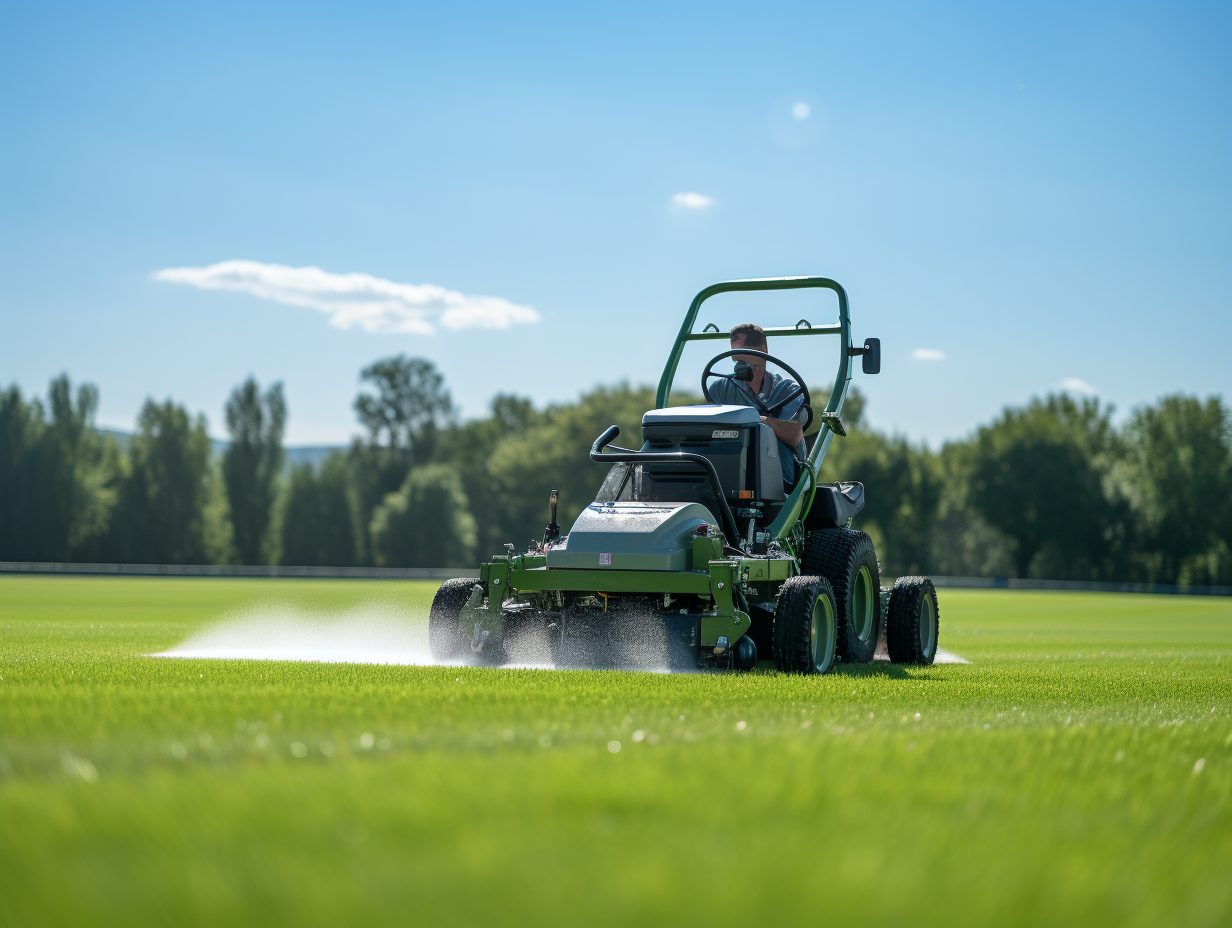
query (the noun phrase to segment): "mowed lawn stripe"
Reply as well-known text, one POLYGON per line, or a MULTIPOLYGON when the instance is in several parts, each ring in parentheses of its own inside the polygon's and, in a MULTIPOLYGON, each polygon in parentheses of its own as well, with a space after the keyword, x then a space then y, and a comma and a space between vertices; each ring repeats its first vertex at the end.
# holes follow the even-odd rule
POLYGON ((848 667, 826 677, 511 670, 149 658, 211 623, 247 614, 400 615, 422 624, 436 584, 408 582, 0 577, 0 818, 10 839, 0 842, 0 917, 7 925, 54 921, 324 924, 360 920, 462 924, 489 921, 626 923, 638 917, 728 923, 753 919, 966 924, 1224 924, 1232 913, 1232 724, 1232 601, 1212 598, 941 590, 942 646, 973 661, 971 665, 848 667))

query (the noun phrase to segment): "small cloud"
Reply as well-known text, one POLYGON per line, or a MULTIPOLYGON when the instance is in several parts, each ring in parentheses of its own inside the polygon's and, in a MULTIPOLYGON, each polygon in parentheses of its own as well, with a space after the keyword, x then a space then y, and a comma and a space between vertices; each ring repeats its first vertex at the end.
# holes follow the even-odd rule
POLYGON ((806 101, 798 101, 791 108, 791 113, 794 118, 802 121, 808 119, 811 113, 811 106, 806 101))
POLYGON ((1077 377, 1065 377, 1060 383, 1061 389, 1065 391, 1090 396, 1096 395, 1098 391, 1096 387, 1077 377))
POLYGON ((912 359, 915 360, 939 362, 945 360, 945 354, 943 350, 930 348, 917 348, 912 351, 912 359))
POLYGON ((673 204, 691 209, 699 209, 707 207, 711 205, 715 202, 712 197, 702 194, 694 192, 683 192, 675 194, 672 198, 673 204))
POLYGON ((438 325, 451 330, 478 328, 505 329, 516 324, 531 324, 541 320, 534 307, 516 304, 499 297, 467 295, 435 285, 399 283, 361 273, 334 274, 315 267, 295 267, 244 260, 230 260, 203 267, 168 268, 152 274, 156 280, 184 284, 204 290, 224 290, 247 293, 273 302, 315 309, 330 315, 330 324, 343 330, 357 327, 369 333, 434 334, 438 325))

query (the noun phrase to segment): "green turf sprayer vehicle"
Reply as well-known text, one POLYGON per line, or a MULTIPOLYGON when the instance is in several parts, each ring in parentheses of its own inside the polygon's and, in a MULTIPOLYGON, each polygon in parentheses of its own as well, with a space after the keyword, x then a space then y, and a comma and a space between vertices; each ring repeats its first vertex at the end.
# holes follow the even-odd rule
POLYGON ((819 483, 818 474, 833 437, 846 435, 840 417, 857 355, 866 375, 880 371, 880 342, 875 338, 853 345, 847 294, 836 281, 819 276, 726 281, 705 288, 693 299, 667 361, 653 408, 642 419, 643 445, 638 451, 612 445, 620 430, 613 425, 595 440, 589 458, 610 468, 598 494, 564 535, 556 523, 556 493, 550 501, 551 517, 542 540, 523 553, 508 552, 481 565, 479 579, 448 580, 437 593, 430 612, 430 646, 436 660, 489 664, 550 662, 556 666, 750 669, 767 656, 783 671, 809 674, 830 672, 838 661, 868 663, 883 639, 890 661, 930 665, 937 651, 938 615, 936 592, 928 578, 900 577, 891 589, 881 590, 878 560, 870 536, 848 526, 864 502, 864 487, 858 482, 819 483), (721 292, 827 288, 837 294, 838 322, 765 329, 766 340, 828 336, 840 339, 838 371, 817 431, 807 439, 807 458, 795 460, 795 485, 785 483, 779 455, 788 452, 762 420, 802 397, 797 416, 807 433, 814 416, 806 380, 773 355, 744 347, 719 353, 707 364, 701 380, 706 405, 668 407, 668 397, 686 343, 729 338, 713 324, 693 331, 702 303, 721 292), (798 386, 786 400, 769 408, 742 383, 753 379, 750 367, 737 361, 735 374, 715 373, 715 364, 736 355, 755 356, 790 373, 798 386), (712 403, 710 382, 719 377, 744 390, 752 406, 712 403))

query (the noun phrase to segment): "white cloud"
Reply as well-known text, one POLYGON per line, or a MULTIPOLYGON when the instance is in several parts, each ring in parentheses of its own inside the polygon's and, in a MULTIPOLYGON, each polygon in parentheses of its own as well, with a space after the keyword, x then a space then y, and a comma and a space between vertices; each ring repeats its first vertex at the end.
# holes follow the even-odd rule
POLYGON ((315 267, 295 267, 244 260, 230 260, 204 267, 169 268, 153 273, 156 280, 185 284, 204 290, 225 290, 242 292, 279 303, 315 309, 329 315, 331 325, 343 329, 358 327, 369 333, 434 334, 436 325, 452 330, 476 328, 499 329, 541 321, 538 312, 530 306, 516 304, 499 297, 469 295, 430 284, 403 284, 361 273, 334 274, 315 267))
POLYGON ((699 209, 707 207, 714 203, 714 199, 706 195, 694 192, 684 192, 675 194, 672 198, 673 204, 692 209, 699 209))
POLYGON ((943 361, 945 358, 945 352, 939 349, 927 348, 917 348, 912 351, 912 357, 914 360, 931 361, 943 361))
POLYGON ((1088 396, 1092 396, 1098 393, 1098 389, 1080 378, 1074 377, 1067 377, 1062 379, 1060 385, 1063 390, 1088 396))
POLYGON ((799 101, 792 106, 791 111, 794 118, 802 121, 807 119, 811 113, 811 106, 806 101, 799 101))

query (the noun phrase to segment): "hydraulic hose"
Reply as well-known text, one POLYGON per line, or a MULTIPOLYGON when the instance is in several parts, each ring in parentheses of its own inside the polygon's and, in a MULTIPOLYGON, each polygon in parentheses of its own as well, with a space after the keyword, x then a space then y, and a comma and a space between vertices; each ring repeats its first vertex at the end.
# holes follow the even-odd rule
POLYGON ((740 533, 725 497, 724 492, 713 463, 703 455, 685 452, 644 452, 621 448, 614 448, 614 453, 604 453, 604 449, 620 434, 618 425, 612 425, 599 436, 591 447, 590 458, 597 463, 690 463, 700 466, 707 475, 720 510, 718 514, 729 543, 733 547, 739 547, 740 533))

